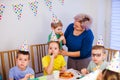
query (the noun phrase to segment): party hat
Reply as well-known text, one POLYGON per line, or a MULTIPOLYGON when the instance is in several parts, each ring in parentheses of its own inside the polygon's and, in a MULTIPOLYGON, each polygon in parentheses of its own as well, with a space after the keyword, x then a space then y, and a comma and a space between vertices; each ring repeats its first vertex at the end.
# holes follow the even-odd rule
POLYGON ((118 51, 117 51, 111 61, 106 68, 106 69, 116 72, 120 73, 120 52, 118 51))
POLYGON ((24 44, 23 43, 20 47, 20 51, 29 51, 29 47, 27 43, 27 41, 25 41, 24 44))
POLYGON ((58 23, 59 21, 59 20, 55 14, 52 14, 53 18, 52 16, 52 23, 58 23))
POLYGON ((54 31, 52 31, 52 33, 50 41, 58 41, 58 40, 54 31))
POLYGON ((103 38, 102 35, 99 35, 97 42, 97 45, 104 46, 103 38))

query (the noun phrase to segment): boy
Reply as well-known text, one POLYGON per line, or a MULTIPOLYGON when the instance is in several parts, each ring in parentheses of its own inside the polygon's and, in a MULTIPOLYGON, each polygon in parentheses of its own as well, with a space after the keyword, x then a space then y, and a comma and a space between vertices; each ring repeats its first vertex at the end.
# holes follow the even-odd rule
POLYGON ((48 38, 48 42, 53 41, 59 41, 60 47, 61 50, 62 48, 62 44, 66 44, 66 40, 63 33, 62 34, 62 29, 63 25, 61 21, 54 17, 53 20, 53 22, 51 22, 51 27, 52 31, 49 35, 48 38))
POLYGON ((60 46, 58 41, 50 41, 48 44, 48 55, 44 56, 42 59, 42 63, 44 71, 44 75, 51 74, 52 74, 54 70, 61 70, 59 71, 64 72, 66 70, 65 65, 66 67, 66 63, 64 57, 61 55, 59 55, 60 51, 60 46))
POLYGON ((92 60, 89 64, 86 70, 86 68, 85 68, 81 70, 81 72, 84 76, 85 75, 98 69, 104 70, 106 68, 107 64, 108 63, 104 60, 105 58, 105 50, 104 46, 99 45, 95 45, 94 47, 93 45, 92 52, 92 60))
POLYGON ((10 69, 9 74, 9 80, 28 80, 32 75, 33 77, 34 73, 33 69, 28 66, 28 65, 30 61, 30 55, 28 51, 21 51, 19 50, 16 57, 16 66, 10 69))

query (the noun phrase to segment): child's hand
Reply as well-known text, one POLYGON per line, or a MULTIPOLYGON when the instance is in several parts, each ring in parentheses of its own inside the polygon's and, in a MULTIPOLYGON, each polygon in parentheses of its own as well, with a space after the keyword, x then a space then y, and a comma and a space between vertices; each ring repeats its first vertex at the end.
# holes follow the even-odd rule
POLYGON ((57 53, 53 53, 52 51, 51 55, 52 53, 51 58, 55 59, 54 58, 58 55, 57 53))
POLYGON ((64 73, 66 70, 65 66, 64 68, 63 66, 60 71, 60 73, 64 73))
POLYGON ((58 40, 59 42, 65 40, 64 34, 63 36, 61 36, 58 40))
POLYGON ((26 74, 24 78, 19 80, 28 80, 30 77, 31 76, 33 75, 31 74, 26 74))
POLYGON ((87 69, 85 68, 84 67, 81 71, 82 75, 85 75, 89 73, 87 69))

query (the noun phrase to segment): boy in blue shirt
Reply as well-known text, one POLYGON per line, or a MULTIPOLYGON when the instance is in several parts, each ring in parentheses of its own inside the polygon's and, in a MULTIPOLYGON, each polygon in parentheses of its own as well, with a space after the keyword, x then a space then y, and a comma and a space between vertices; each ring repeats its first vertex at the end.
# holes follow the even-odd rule
POLYGON ((10 69, 9 74, 9 80, 28 80, 32 75, 33 77, 34 73, 33 69, 28 66, 30 61, 30 55, 28 51, 23 51, 19 50, 17 54, 16 61, 16 66, 10 69))

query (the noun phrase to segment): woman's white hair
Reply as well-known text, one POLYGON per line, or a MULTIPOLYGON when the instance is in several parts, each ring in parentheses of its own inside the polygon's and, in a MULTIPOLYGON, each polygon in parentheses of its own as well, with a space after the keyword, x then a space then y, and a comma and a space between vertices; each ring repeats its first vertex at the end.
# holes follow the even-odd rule
POLYGON ((85 29, 86 30, 88 30, 90 27, 92 23, 92 19, 89 15, 80 13, 81 14, 77 14, 74 18, 74 20, 80 22, 81 23, 81 27, 85 29))

